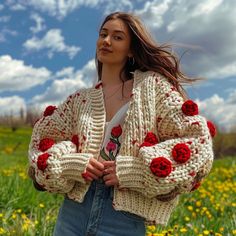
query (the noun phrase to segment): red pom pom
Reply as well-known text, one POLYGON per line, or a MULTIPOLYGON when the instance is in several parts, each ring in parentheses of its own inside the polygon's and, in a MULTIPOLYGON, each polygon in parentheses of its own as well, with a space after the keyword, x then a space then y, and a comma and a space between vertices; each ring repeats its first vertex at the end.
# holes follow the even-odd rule
POLYGON ((50 106, 46 107, 46 108, 43 115, 45 116, 49 116, 53 114, 56 109, 57 109, 56 106, 50 106))
POLYGON ((71 138, 72 143, 74 143, 78 148, 79 144, 79 139, 78 135, 73 135, 72 140, 71 138))
POLYGON ((213 122, 209 121, 207 121, 207 125, 210 133, 213 138, 216 134, 217 133, 215 125, 214 126, 213 122))
POLYGON ((184 163, 189 160, 191 153, 191 151, 188 146, 184 143, 181 143, 177 144, 173 147, 172 152, 173 159, 178 163, 184 163))
POLYGON ((140 148, 144 146, 152 146, 158 143, 158 139, 156 135, 152 132, 148 132, 144 140, 144 141, 140 146, 140 148))
POLYGON ((182 112, 186 115, 191 116, 198 115, 198 105, 191 100, 188 100, 184 102, 182 106, 182 112))
POLYGON ((44 171, 47 167, 47 161, 50 155, 47 153, 46 153, 39 155, 37 162, 37 165, 38 169, 44 171))
POLYGON ((122 133, 122 129, 120 125, 117 126, 112 128, 111 133, 112 136, 116 138, 118 138, 122 133))
POLYGON ((39 150, 43 152, 47 150, 52 147, 55 143, 53 139, 47 138, 43 138, 45 139, 40 140, 39 146, 39 150))
POLYGON ((189 191, 193 191, 197 189, 201 186, 201 182, 196 182, 193 186, 191 190, 189 191))
POLYGON ((153 146, 153 144, 148 142, 144 142, 140 145, 140 149, 142 147, 146 147, 153 146))
POLYGON ((159 177, 165 177, 169 175, 171 173, 172 169, 172 164, 169 160, 164 157, 158 157, 151 160, 150 168, 153 174, 159 177))

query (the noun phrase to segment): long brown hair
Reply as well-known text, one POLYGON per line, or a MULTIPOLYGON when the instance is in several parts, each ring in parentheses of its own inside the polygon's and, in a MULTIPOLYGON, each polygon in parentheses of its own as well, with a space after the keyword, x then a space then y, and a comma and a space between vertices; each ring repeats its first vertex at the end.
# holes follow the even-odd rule
MULTIPOLYGON (((104 20, 98 32, 100 32, 105 23, 110 20, 120 19, 128 26, 129 32, 131 36, 131 50, 133 57, 130 61, 128 57, 126 63, 122 69, 120 73, 120 78, 123 82, 127 80, 132 79, 132 74, 130 73, 138 69, 142 71, 155 71, 169 79, 169 80, 184 97, 186 97, 186 93, 181 85, 191 83, 199 79, 196 78, 194 79, 188 77, 180 70, 180 66, 179 59, 173 52, 171 45, 165 44, 159 45, 155 42, 138 17, 132 14, 127 13, 123 12, 115 12, 108 15, 104 20)), ((98 80, 101 80, 102 68, 102 63, 98 61, 97 54, 95 58, 98 76, 98 80)))

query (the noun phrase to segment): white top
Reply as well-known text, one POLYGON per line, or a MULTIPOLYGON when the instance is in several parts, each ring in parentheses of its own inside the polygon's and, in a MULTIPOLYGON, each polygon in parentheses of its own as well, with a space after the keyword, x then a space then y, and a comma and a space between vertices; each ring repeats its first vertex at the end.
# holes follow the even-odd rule
POLYGON ((129 105, 129 102, 128 102, 122 106, 113 117, 109 122, 106 122, 105 127, 104 138, 102 146, 103 147, 106 154, 109 155, 109 146, 110 148, 111 153, 110 156, 112 154, 115 157, 118 153, 119 150, 118 149, 119 144, 117 143, 121 143, 121 134, 120 136, 116 138, 112 137, 111 132, 112 134, 112 130, 114 127, 118 127, 119 125, 122 127, 124 122, 129 105))

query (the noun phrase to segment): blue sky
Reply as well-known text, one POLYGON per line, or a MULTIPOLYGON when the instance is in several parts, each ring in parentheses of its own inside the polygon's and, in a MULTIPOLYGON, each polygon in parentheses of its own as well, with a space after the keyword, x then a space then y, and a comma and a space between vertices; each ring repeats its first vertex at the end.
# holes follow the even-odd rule
POLYGON ((199 104, 200 110, 207 118, 212 120, 223 130, 227 131, 236 126, 236 49, 235 45, 236 41, 236 0, 152 0, 148 1, 138 0, 112 0, 90 0, 86 1, 78 0, 6 0, 0 2, 0 115, 13 113, 17 114, 21 108, 35 107, 39 110, 50 104, 59 104, 71 93, 78 89, 91 86, 96 80, 96 75, 94 62, 95 48, 99 27, 106 14, 115 11, 130 11, 139 16, 158 43, 170 43, 175 45, 174 50, 180 54, 184 54, 181 60, 182 69, 189 75, 205 77, 207 80, 187 89, 189 96, 199 104))

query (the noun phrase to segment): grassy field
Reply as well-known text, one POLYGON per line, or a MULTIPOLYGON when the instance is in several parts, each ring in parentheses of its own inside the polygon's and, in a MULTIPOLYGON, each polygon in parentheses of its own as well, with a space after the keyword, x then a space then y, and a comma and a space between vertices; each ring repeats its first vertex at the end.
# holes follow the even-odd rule
MULTIPOLYGON (((37 192, 33 187, 31 182, 26 175, 27 163, 27 149, 30 137, 31 129, 27 128, 19 129, 14 132, 7 128, 0 128, 0 235, 16 235, 29 236, 38 235, 42 236, 51 235, 55 222, 59 207, 63 197, 59 195, 55 195, 43 192, 37 192)), ((148 226, 146 236, 157 236, 184 235, 188 236, 195 235, 199 236, 210 235, 227 236, 236 235, 236 158, 230 157, 215 161, 213 170, 208 178, 198 190, 188 195, 183 195, 177 208, 172 216, 168 226, 166 227, 148 226)))

